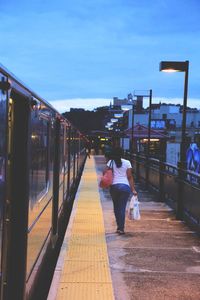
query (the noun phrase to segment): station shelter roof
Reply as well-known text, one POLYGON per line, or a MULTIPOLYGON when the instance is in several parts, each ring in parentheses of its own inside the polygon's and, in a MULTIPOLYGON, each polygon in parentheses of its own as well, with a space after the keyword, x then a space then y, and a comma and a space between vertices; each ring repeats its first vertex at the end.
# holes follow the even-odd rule
MULTIPOLYGON (((133 129, 133 138, 138 138, 136 139, 144 138, 148 138, 148 127, 145 126, 138 123, 138 124, 135 125, 133 129)), ((162 139, 167 139, 168 137, 165 133, 164 135, 164 130, 160 129, 150 129, 150 136, 151 138, 162 139)), ((125 132, 126 135, 131 136, 132 132, 132 128, 128 128, 125 132)))

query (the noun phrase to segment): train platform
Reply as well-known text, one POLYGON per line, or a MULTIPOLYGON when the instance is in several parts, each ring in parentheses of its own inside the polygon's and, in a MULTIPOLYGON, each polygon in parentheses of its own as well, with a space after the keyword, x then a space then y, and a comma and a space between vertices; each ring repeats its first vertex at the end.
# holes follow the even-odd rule
POLYGON ((105 164, 104 156, 98 155, 87 160, 75 201, 72 213, 58 261, 47 300, 71 299, 76 300, 114 299, 119 300, 159 300, 178 299, 182 300, 195 299, 200 299, 200 240, 197 234, 182 222, 175 219, 173 211, 165 204, 157 201, 156 195, 148 191, 141 185, 136 183, 140 204, 141 220, 137 221, 126 219, 125 235, 119 235, 115 233, 116 229, 111 198, 108 190, 103 190, 98 187, 98 181, 105 164))

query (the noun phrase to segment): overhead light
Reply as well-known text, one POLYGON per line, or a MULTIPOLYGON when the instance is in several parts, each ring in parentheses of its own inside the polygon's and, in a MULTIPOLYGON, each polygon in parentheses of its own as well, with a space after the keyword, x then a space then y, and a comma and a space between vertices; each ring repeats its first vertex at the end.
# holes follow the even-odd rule
POLYGON ((118 120, 114 118, 111 118, 111 122, 113 123, 118 122, 118 120))
POLYGON ((122 105, 121 108, 123 111, 127 111, 131 109, 130 105, 122 105))
POLYGON ((160 64, 160 71, 167 72, 186 72, 188 69, 189 61, 161 61, 160 64))
POLYGON ((123 117, 123 113, 115 113, 114 116, 115 118, 119 118, 123 117))

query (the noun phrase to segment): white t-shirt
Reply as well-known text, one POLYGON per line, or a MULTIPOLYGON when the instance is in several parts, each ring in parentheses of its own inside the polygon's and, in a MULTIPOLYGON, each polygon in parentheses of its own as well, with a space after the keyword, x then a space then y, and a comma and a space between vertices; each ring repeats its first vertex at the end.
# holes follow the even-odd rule
POLYGON ((121 183, 126 184, 130 186, 129 183, 127 176, 127 169, 132 168, 130 161, 125 159, 121 158, 122 164, 123 165, 119 168, 118 169, 114 161, 110 160, 108 161, 107 165, 109 168, 111 164, 112 167, 112 161, 113 163, 113 178, 114 176, 113 180, 113 184, 116 184, 121 183))

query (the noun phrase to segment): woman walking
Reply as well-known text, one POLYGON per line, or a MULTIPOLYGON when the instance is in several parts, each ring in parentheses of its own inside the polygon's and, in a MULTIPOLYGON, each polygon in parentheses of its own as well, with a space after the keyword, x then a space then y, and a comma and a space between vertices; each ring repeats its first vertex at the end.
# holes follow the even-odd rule
POLYGON ((117 225, 117 234, 124 234, 125 217, 126 205, 131 192, 135 195, 137 195, 137 193, 134 186, 134 182, 132 172, 132 167, 130 161, 122 158, 123 154, 123 150, 120 148, 114 148, 111 155, 111 159, 107 162, 107 167, 113 169, 113 182, 110 188, 110 192, 113 203, 115 217, 117 225))

